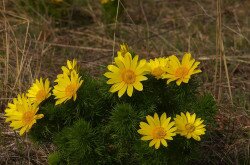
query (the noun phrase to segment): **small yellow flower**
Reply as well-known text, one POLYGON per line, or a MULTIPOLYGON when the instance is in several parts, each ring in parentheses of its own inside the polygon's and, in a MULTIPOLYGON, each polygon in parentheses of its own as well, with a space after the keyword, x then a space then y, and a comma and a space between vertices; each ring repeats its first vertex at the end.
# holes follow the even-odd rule
POLYGON ((13 99, 13 103, 9 103, 8 106, 5 111, 6 122, 11 122, 10 127, 11 127, 15 130, 20 129, 19 134, 22 135, 23 135, 24 132, 28 132, 31 128, 36 122, 37 119, 39 119, 43 118, 44 115, 42 114, 36 114, 38 110, 37 104, 32 104, 31 100, 25 96, 24 94, 22 95, 18 95, 18 97, 13 99))
POLYGON ((61 68, 63 72, 62 74, 57 75, 58 80, 59 78, 64 76, 65 73, 66 75, 70 76, 72 71, 76 71, 77 72, 78 71, 77 64, 77 60, 75 59, 71 60, 73 61, 67 60, 67 66, 62 66, 61 68))
POLYGON ((127 52, 124 57, 120 56, 115 58, 115 61, 114 65, 110 65, 107 67, 110 72, 105 72, 104 76, 110 79, 107 82, 107 84, 113 84, 111 88, 110 87, 110 92, 114 93, 118 91, 118 96, 121 97, 127 90, 127 95, 131 97, 133 93, 133 88, 134 88, 139 91, 143 91, 143 86, 141 82, 142 81, 147 80, 147 77, 143 76, 146 74, 147 69, 146 64, 146 60, 140 60, 138 63, 138 55, 136 55, 133 59, 129 52, 127 52))
POLYGON ((196 74, 201 72, 201 70, 200 69, 196 69, 200 62, 195 62, 195 60, 193 59, 191 59, 191 54, 189 53, 184 54, 181 64, 177 57, 173 55, 169 57, 169 61, 167 70, 166 71, 167 73, 163 75, 164 80, 165 78, 169 79, 167 81, 168 85, 171 82, 176 80, 176 84, 179 85, 183 82, 185 83, 189 83, 188 82, 191 77, 191 75, 196 74))
POLYGON ((109 2, 111 0, 100 0, 101 5, 102 4, 105 4, 109 2))
POLYGON ((201 139, 200 136, 205 134, 206 129, 205 128, 204 129, 205 125, 201 123, 203 123, 203 119, 202 121, 201 118, 196 119, 196 114, 190 115, 190 113, 188 112, 186 112, 186 116, 184 113, 181 113, 181 117, 180 115, 176 115, 176 118, 174 118, 176 125, 177 129, 177 133, 190 139, 191 137, 198 141, 202 140, 201 139))
POLYGON ((60 3, 64 1, 65 0, 50 0, 54 3, 60 3))
POLYGON ((74 61, 67 60, 67 68, 66 66, 62 66, 62 68, 60 69, 64 70, 62 71, 68 75, 70 75, 70 74, 73 70, 77 71, 77 60, 75 59, 72 60, 74 61))
POLYGON ((163 78, 162 77, 162 75, 165 74, 168 66, 167 63, 168 65, 168 61, 169 59, 167 58, 155 58, 153 61, 151 58, 148 64, 148 67, 149 65, 151 75, 152 75, 157 79, 163 78))
POLYGON ((120 45, 120 49, 117 53, 118 56, 120 56, 124 57, 127 52, 129 52, 129 48, 127 44, 124 43, 120 45))
POLYGON ((27 97, 30 98, 30 99, 32 103, 36 103, 37 105, 39 104, 46 99, 51 95, 50 90, 51 90, 50 85, 50 83, 48 79, 47 78, 43 84, 43 81, 41 77, 39 81, 37 78, 35 83, 33 83, 32 87, 28 90, 27 97))
POLYGON ((176 135, 175 130, 176 132, 175 122, 170 122, 171 118, 172 117, 167 117, 166 113, 163 113, 159 120, 158 113, 157 115, 155 112, 154 117, 148 115, 146 118, 148 123, 148 124, 144 122, 140 122, 140 128, 138 131, 139 135, 140 134, 144 136, 140 139, 145 141, 150 140, 152 141, 149 143, 149 147, 152 147, 154 144, 156 149, 157 149, 160 147, 160 143, 161 144, 166 147, 168 146, 167 141, 168 140, 173 140, 173 138, 172 137, 176 135))
POLYGON ((54 81, 57 82, 57 85, 55 85, 53 90, 53 94, 55 97, 56 100, 57 98, 56 105, 57 105, 67 101, 68 100, 70 100, 73 96, 73 100, 75 101, 77 97, 77 90, 79 89, 83 82, 79 76, 76 72, 74 69, 69 76, 65 73, 64 72, 63 76, 59 77, 54 81))

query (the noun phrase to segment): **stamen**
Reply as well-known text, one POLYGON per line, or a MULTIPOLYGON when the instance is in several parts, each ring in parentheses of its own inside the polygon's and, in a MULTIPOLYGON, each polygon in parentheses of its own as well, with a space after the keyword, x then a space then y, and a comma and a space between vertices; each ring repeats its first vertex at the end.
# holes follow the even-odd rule
POLYGON ((22 120, 25 126, 26 125, 27 125, 31 123, 34 119, 34 115, 35 115, 33 110, 32 110, 25 112, 23 115, 22 120))
POLYGON ((178 68, 175 73, 175 76, 179 78, 183 78, 188 75, 189 70, 185 67, 182 66, 178 68))
POLYGON ((131 70, 125 70, 124 72, 123 70, 122 77, 123 81, 128 84, 133 84, 135 81, 136 77, 135 73, 131 70))
POLYGON ((185 127, 188 132, 188 133, 192 133, 195 129, 195 127, 193 126, 194 125, 189 123, 185 125, 185 127))
POLYGON ((74 95, 75 94, 77 89, 77 85, 75 84, 71 84, 67 86, 65 90, 66 96, 70 97, 74 95))
POLYGON ((156 127, 156 129, 155 127, 152 133, 152 134, 155 140, 156 139, 161 139, 165 137, 166 133, 163 127, 156 127))
POLYGON ((36 95, 36 100, 38 101, 42 101, 46 98, 46 94, 45 90, 42 89, 38 91, 36 95))

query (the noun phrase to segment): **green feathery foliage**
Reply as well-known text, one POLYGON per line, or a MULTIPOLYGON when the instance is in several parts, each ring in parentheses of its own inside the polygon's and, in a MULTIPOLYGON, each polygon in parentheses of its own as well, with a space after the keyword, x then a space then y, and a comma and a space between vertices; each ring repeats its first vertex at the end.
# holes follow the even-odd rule
POLYGON ((213 132, 212 129, 215 125, 214 118, 217 109, 213 96, 208 93, 200 94, 198 90, 200 83, 196 76, 192 77, 188 83, 184 83, 179 86, 173 82, 167 85, 165 80, 158 80, 150 75, 147 81, 143 82, 143 91, 134 91, 132 98, 124 94, 120 99, 116 93, 113 94, 109 92, 109 86, 104 78, 94 78, 82 71, 81 75, 84 82, 77 92, 77 98, 75 101, 71 100, 56 106, 54 98, 52 97, 41 104, 39 113, 44 114, 44 118, 37 120, 37 124, 32 127, 30 134, 31 138, 42 143, 44 142, 54 144, 57 150, 49 156, 48 161, 50 165, 61 164, 96 164, 186 164, 194 162, 199 162, 202 158, 202 142, 209 138, 213 132), (195 113, 197 117, 203 119, 207 130, 205 134, 201 136, 201 142, 181 136, 178 134, 167 141, 168 147, 161 146, 157 151, 154 147, 149 147, 149 141, 141 141, 141 135, 137 132, 140 128, 140 122, 146 122, 146 116, 153 116, 156 112, 160 117, 164 112, 172 120, 182 112, 186 112, 195 113))
POLYGON ((106 90, 108 90, 107 86, 105 82, 101 80, 97 80, 88 75, 84 75, 84 85, 79 88, 78 93, 78 99, 74 102, 73 100, 69 100, 67 103, 55 106, 54 98, 49 99, 40 106, 39 112, 43 113, 45 117, 38 121, 38 124, 34 125, 30 134, 32 139, 42 142, 51 141, 56 133, 62 130, 65 126, 69 126, 73 124, 77 120, 82 118, 87 121, 91 121, 91 125, 96 125, 101 123, 103 119, 107 118, 111 109, 112 105, 114 101, 113 96, 106 90))
POLYGON ((55 153, 51 153, 48 158, 48 163, 51 165, 58 165, 63 164, 62 159, 61 161, 61 156, 59 152, 53 152, 55 153))
MULTIPOLYGON (((82 161, 86 164, 108 164, 112 163, 119 164, 164 164, 168 163, 177 164, 182 164, 200 159, 200 142, 177 135, 173 141, 169 141, 169 146, 156 150, 152 147, 148 147, 148 142, 140 141, 141 136, 137 133, 140 121, 145 121, 146 115, 152 115, 156 112, 160 115, 165 112, 172 118, 177 114, 188 111, 195 113, 204 120, 207 127, 213 124, 213 117, 216 112, 216 108, 214 98, 209 94, 199 95, 197 91, 198 84, 196 79, 191 80, 189 83, 178 86, 174 83, 167 85, 165 81, 152 78, 145 82, 143 91, 134 93, 133 97, 124 96, 120 98, 115 94, 109 93, 107 83, 102 79, 95 79, 88 75, 83 76, 84 83, 78 92, 78 97, 76 101, 69 101, 64 104, 57 106, 54 105, 55 101, 52 98, 43 103, 40 109, 40 113, 44 114, 44 118, 37 121, 37 123, 32 129, 30 134, 32 138, 41 142, 51 142, 56 145, 57 151, 49 156, 49 164, 81 164, 82 161)), ((201 138, 204 140, 208 133, 201 138)))
POLYGON ((80 119, 73 124, 73 126, 64 128, 61 132, 57 134, 54 141, 59 150, 60 154, 63 159, 71 164, 78 164, 81 162, 85 162, 86 164, 90 164, 96 161, 94 161, 97 157, 95 152, 100 146, 98 143, 98 139, 99 137, 96 131, 91 127, 90 123, 82 119, 80 119))
MULTIPOLYGON (((83 8, 87 6, 88 2, 88 0, 61 0, 63 1, 55 0, 41 0, 37 1, 31 0, 17 0, 17 3, 15 4, 19 9, 20 10, 24 10, 28 12, 31 16, 39 16, 38 18, 42 17, 40 16, 51 17, 55 21, 55 25, 68 26, 84 25, 92 22, 92 18, 91 17, 83 8)), ((35 20, 38 17, 34 17, 35 20)))
POLYGON ((119 17, 122 13, 124 9, 121 4, 123 4, 121 0, 119 5, 118 3, 118 0, 110 0, 110 1, 104 4, 102 4, 102 6, 103 20, 107 23, 111 23, 115 22, 116 16, 119 18, 119 17), (117 10, 118 12, 118 17, 117 14, 117 10), (119 6, 119 9, 118 7, 119 6))

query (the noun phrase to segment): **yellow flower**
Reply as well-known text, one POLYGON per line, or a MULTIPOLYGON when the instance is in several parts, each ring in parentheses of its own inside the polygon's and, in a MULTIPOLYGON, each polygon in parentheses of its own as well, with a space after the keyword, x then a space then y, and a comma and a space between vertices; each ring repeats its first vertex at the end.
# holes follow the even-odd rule
POLYGON ((101 5, 102 4, 105 4, 109 2, 111 0, 100 0, 101 5))
POLYGON ((67 68, 66 66, 62 66, 62 68, 60 69, 64 70, 62 71, 68 75, 70 75, 70 74, 73 70, 77 71, 77 60, 75 59, 72 60, 74 61, 67 60, 67 68))
POLYGON ((124 57, 127 52, 129 52, 129 48, 127 44, 124 43, 120 45, 120 49, 117 53, 118 56, 120 56, 124 57))
POLYGON ((82 85, 83 81, 76 72, 74 69, 71 73, 71 74, 69 77, 65 72, 62 77, 59 77, 54 81, 57 82, 57 85, 55 85, 53 90, 53 94, 55 97, 56 100, 57 98, 56 105, 57 105, 67 101, 68 100, 70 100, 73 96, 73 100, 75 101, 77 97, 77 91, 81 85, 82 85))
POLYGON ((138 55, 136 55, 133 59, 129 52, 127 52, 124 57, 120 56, 115 58, 115 65, 108 65, 107 69, 111 72, 107 72, 103 75, 110 79, 107 82, 107 84, 113 84, 111 88, 110 87, 110 92, 114 93, 118 91, 118 96, 121 97, 127 90, 127 95, 131 97, 133 93, 133 88, 134 88, 139 91, 143 91, 143 86, 141 82, 142 81, 147 80, 147 77, 143 76, 146 74, 147 69, 146 64, 146 60, 140 60, 138 63, 138 55))
POLYGON ((157 79, 159 79, 163 77, 161 76, 165 73, 166 73, 168 61, 170 59, 166 58, 155 58, 153 61, 151 58, 148 64, 148 67, 149 65, 151 75, 152 75, 157 79))
POLYGON ((177 129, 177 133, 178 133, 182 136, 186 136, 189 140, 191 137, 198 141, 202 140, 201 139, 200 136, 205 134, 206 129, 205 128, 204 129, 205 125, 201 123, 203 123, 203 119, 202 121, 201 118, 195 119, 196 118, 196 114, 190 115, 190 113, 188 112, 186 112, 186 116, 184 113, 181 113, 181 117, 180 115, 176 115, 176 118, 174 118, 176 125, 177 129))
POLYGON ((168 117, 167 119, 166 113, 163 113, 159 120, 158 113, 157 115, 155 112, 154 117, 148 115, 146 118, 148 123, 148 124, 144 122, 140 122, 140 128, 142 128, 138 130, 138 133, 143 135, 144 136, 140 139, 147 141, 147 140, 151 140, 150 144, 149 142, 149 147, 152 147, 154 144, 156 149, 157 149, 160 147, 160 143, 161 144, 166 147, 168 146, 166 139, 167 140, 173 140, 173 138, 172 137, 176 135, 175 130, 176 132, 175 122, 170 122, 171 118, 172 117, 168 117))
POLYGON ((70 76, 72 71, 76 71, 77 72, 78 71, 77 64, 77 60, 75 59, 71 60, 73 61, 67 60, 67 66, 62 66, 61 68, 63 72, 62 74, 57 75, 57 79, 58 79, 64 76, 65 73, 66 75, 70 76))
POLYGON ((39 119, 43 118, 44 115, 42 114, 36 114, 38 110, 37 104, 32 104, 31 100, 25 96, 24 94, 22 95, 18 95, 18 97, 13 99, 13 103, 9 103, 8 106, 5 111, 6 122, 11 122, 10 127, 11 127, 15 130, 20 129, 19 134, 22 135, 23 135, 24 132, 28 132, 31 128, 36 122, 37 119, 39 119))
POLYGON ((200 73, 201 71, 200 69, 196 69, 200 62, 195 62, 195 60, 193 59, 191 59, 191 55, 190 53, 186 53, 183 57, 181 64, 177 57, 173 55, 169 57, 169 62, 167 70, 167 73, 163 75, 164 80, 165 78, 169 79, 167 81, 168 85, 171 82, 176 80, 176 84, 179 85, 183 82, 187 84, 189 80, 193 74, 200 73))
POLYGON ((48 79, 47 78, 43 84, 43 82, 42 78, 40 78, 40 82, 37 78, 35 83, 33 83, 32 87, 28 90, 27 97, 30 98, 30 99, 32 103, 36 103, 37 105, 39 104, 46 99, 51 95, 50 90, 51 90, 50 85, 50 83, 48 79))
POLYGON ((63 2, 63 0, 50 0, 54 3, 59 3, 63 2))

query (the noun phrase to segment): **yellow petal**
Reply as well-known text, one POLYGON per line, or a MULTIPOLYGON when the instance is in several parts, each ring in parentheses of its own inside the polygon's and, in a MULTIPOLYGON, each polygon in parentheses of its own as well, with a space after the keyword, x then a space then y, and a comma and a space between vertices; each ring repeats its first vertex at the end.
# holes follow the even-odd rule
POLYGON ((189 112, 186 112, 187 121, 189 124, 191 120, 191 116, 189 112))
POLYGON ((176 83, 179 87, 182 82, 182 79, 178 79, 176 82, 176 83))
POLYGON ((115 59, 115 63, 118 67, 118 68, 122 69, 126 67, 124 65, 123 62, 119 59, 122 58, 123 60, 123 57, 118 58, 117 56, 115 59))
POLYGON ((139 91, 142 91, 143 90, 143 86, 141 82, 137 81, 134 83, 133 84, 134 88, 139 91))
POLYGON ((144 136, 140 139, 144 141, 145 141, 153 139, 153 137, 151 136, 144 136))
POLYGON ((200 137, 194 134, 192 134, 192 136, 195 140, 200 141, 202 139, 200 137))
POLYGON ((162 123, 162 127, 165 128, 167 127, 171 119, 171 117, 169 117, 162 123))
MULTIPOLYGON (((166 128, 165 126, 166 130, 170 130, 175 124, 175 122, 170 122, 167 126, 166 128)), ((172 129, 177 130, 175 128, 172 129)))
POLYGON ((127 92, 128 96, 130 96, 131 98, 133 91, 133 85, 128 85, 127 92))
POLYGON ((180 66, 181 65, 179 59, 174 55, 170 56, 169 58, 171 62, 174 66, 176 68, 180 66))
POLYGON ((136 79, 137 83, 139 81, 144 81, 148 79, 147 77, 140 75, 141 76, 137 76, 136 79))
POLYGON ((27 126, 22 127, 20 131, 19 132, 20 135, 22 136, 27 129, 28 128, 28 124, 27 126))
POLYGON ((159 117, 157 113, 155 113, 154 116, 154 122, 156 126, 160 126, 160 122, 159 117))
POLYGON ((138 61, 138 55, 136 55, 133 59, 132 62, 131 67, 134 71, 136 69, 138 61))
POLYGON ((147 114, 146 119, 150 126, 155 126, 155 123, 153 117, 149 115, 148 116, 147 114))
POLYGON ((165 139, 161 139, 162 146, 163 144, 166 148, 168 146, 167 143, 165 139))
POLYGON ((161 115, 160 120, 161 126, 163 124, 166 119, 166 117, 167 117, 165 112, 161 115))
POLYGON ((123 84, 125 85, 118 91, 118 97, 120 97, 126 92, 127 88, 127 84, 123 84))
POLYGON ((125 55, 124 59, 125 59, 123 62, 123 63, 125 67, 125 68, 129 69, 131 66, 131 61, 132 63, 131 58, 132 60, 131 55, 128 51, 125 55))
POLYGON ((108 71, 109 70, 114 73, 120 72, 120 69, 117 67, 113 65, 108 65, 107 69, 108 67, 108 71))
POLYGON ((37 116, 36 114, 36 119, 40 119, 44 117, 44 115, 42 114, 38 114, 37 116))
POLYGON ((182 65, 187 65, 189 63, 191 56, 191 54, 189 53, 185 53, 182 59, 182 65))
POLYGON ((139 134, 144 135, 150 135, 150 132, 149 131, 144 129, 141 129, 137 131, 139 134))
POLYGON ((121 77, 116 77, 118 78, 112 78, 107 81, 107 84, 111 84, 120 83, 122 81, 121 77))
POLYGON ((192 116, 191 114, 190 120, 190 124, 194 124, 196 116, 195 112, 192 116))
POLYGON ((122 86, 125 86, 125 83, 123 82, 115 84, 110 88, 110 92, 114 93, 115 92, 120 90, 124 87, 122 86))
POLYGON ((149 143, 149 147, 152 147, 157 141, 158 140, 154 139, 149 143))
POLYGON ((160 140, 156 140, 158 141, 155 143, 155 148, 158 149, 159 149, 161 141, 160 140))
POLYGON ((148 124, 144 122, 140 122, 140 127, 144 129, 148 128, 150 126, 148 124))

